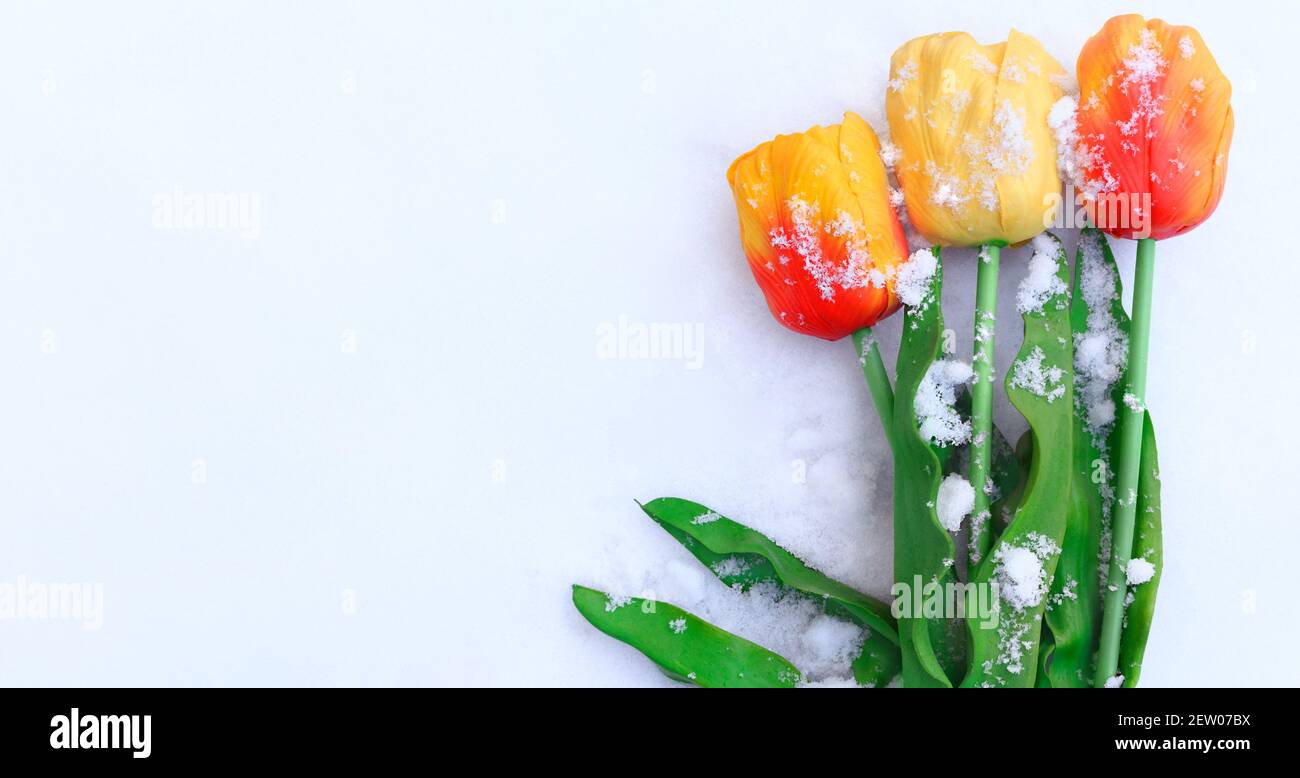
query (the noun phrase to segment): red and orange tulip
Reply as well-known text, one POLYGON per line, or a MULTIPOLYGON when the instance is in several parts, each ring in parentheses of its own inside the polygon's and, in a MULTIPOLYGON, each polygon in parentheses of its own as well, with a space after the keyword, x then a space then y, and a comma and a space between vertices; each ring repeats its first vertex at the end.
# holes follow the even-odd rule
POLYGON ((1076 116, 1075 182, 1092 208, 1097 225, 1115 237, 1165 239, 1190 230, 1210 216, 1219 202, 1226 176, 1228 152, 1233 130, 1230 85, 1197 30, 1135 15, 1111 18, 1098 33, 1087 41, 1078 59, 1079 103, 1076 116))
POLYGON ((737 159, 727 172, 739 215, 742 244, 751 269, 775 318, 790 330, 834 341, 869 326, 894 312, 899 305, 894 282, 897 267, 908 258, 906 239, 893 206, 878 139, 869 124, 856 114, 846 113, 842 124, 810 129, 803 133, 778 136, 737 159))

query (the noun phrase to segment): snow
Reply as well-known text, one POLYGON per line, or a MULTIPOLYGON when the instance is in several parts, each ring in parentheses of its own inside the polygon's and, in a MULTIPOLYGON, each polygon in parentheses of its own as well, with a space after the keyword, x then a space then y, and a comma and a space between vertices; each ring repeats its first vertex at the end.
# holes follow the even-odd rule
MULTIPOLYGON (((43 686, 264 685, 674 685, 637 652, 598 633, 572 609, 568 586, 625 574, 629 593, 707 598, 722 585, 632 502, 679 494, 760 529, 845 583, 887 599, 892 555, 892 463, 851 346, 792 334, 773 320, 744 260, 724 171, 737 155, 778 134, 838 122, 849 107, 881 130, 890 54, 908 37, 957 28, 996 42, 1013 26, 1035 35, 1070 72, 1081 44, 1124 5, 894 3, 886 25, 872 4, 829 0, 814 13, 792 13, 789 3, 519 3, 373 4, 362 12, 330 0, 299 7, 235 1, 216 14, 190 3, 157 14, 139 3, 79 4, 74 25, 52 6, 16 4, 0 34, 9 116, 1 149, 10 195, 0 213, 5 525, 0 567, 33 580, 103 582, 106 624, 99 632, 63 621, 7 623, 0 683, 43 686), (151 229, 149 196, 182 184, 186 190, 261 193, 261 235, 151 229), (700 328, 700 361, 599 356, 597 326, 620 318, 700 328)), ((1276 646, 1300 644, 1300 599, 1287 597, 1300 525, 1277 506, 1292 503, 1299 416, 1284 409, 1300 372, 1288 353, 1300 263, 1282 260, 1298 164, 1289 127, 1300 126, 1300 104, 1285 93, 1300 9, 1279 3, 1261 25, 1233 5, 1162 3, 1148 13, 1197 27, 1232 83, 1236 130, 1226 191, 1216 214, 1189 234, 1159 243, 1147 395, 1161 444, 1166 562, 1142 686, 1300 686, 1300 664, 1277 662, 1276 646), (1210 641, 1202 602, 1222 624, 1210 641)), ((1002 249, 994 419, 1013 443, 1026 428, 1000 388, 1023 338, 1014 300, 1033 248, 1002 249)), ((958 356, 970 357, 977 252, 944 248, 944 313, 958 356)), ((901 313, 875 327, 892 375, 902 323, 901 313)), ((1134 243, 1114 241, 1123 278, 1132 281, 1134 243)), ((1057 230, 1072 261, 1078 230, 1057 230)))
POLYGON ((859 652, 869 633, 866 628, 826 615, 820 603, 802 595, 782 591, 770 584, 760 584, 743 593, 738 589, 728 589, 718 582, 702 600, 685 602, 664 598, 713 624, 773 650, 793 663, 810 682, 851 676, 850 665, 859 652))
MULTIPOLYGON (((800 258, 805 270, 816 285, 821 299, 834 303, 837 291, 864 288, 870 284, 870 271, 874 263, 868 252, 865 227, 845 211, 838 211, 829 222, 824 221, 819 204, 805 200, 799 193, 788 197, 785 206, 793 232, 789 232, 783 227, 774 228, 769 237, 772 248, 791 251, 800 258), (824 235, 844 239, 844 253, 840 256, 827 256, 824 251, 824 235)), ((794 280, 787 278, 787 284, 795 284, 794 280)))
MULTIPOLYGON (((886 168, 891 169, 896 166, 901 157, 901 151, 898 146, 886 140, 881 141, 880 157, 882 162, 886 168)), ((877 132, 881 132, 884 130, 878 129, 877 132)))
POLYGON ((1106 680, 1103 688, 1122 688, 1125 677, 1123 674, 1118 674, 1106 680))
POLYGON ((1041 347, 1035 346, 1030 353, 1016 362, 1013 367, 1011 386, 1025 390, 1037 396, 1045 398, 1051 403, 1063 396, 1065 389, 1062 379, 1064 372, 1061 367, 1048 363, 1046 354, 1041 347))
MULTIPOLYGON (((1089 184, 1085 175, 1090 158, 1086 145, 1082 144, 1078 136, 1077 121, 1078 104, 1076 94, 1066 94, 1054 103, 1048 114, 1047 123, 1053 133, 1057 148, 1057 166, 1061 179, 1082 191, 1093 193, 1099 188, 1096 184, 1089 184)), ((1073 204, 1066 200, 1065 206, 1071 208, 1073 204)))
POLYGON ((947 445, 960 445, 970 440, 971 430, 970 421, 962 418, 955 407, 958 387, 969 384, 975 375, 969 363, 948 359, 937 359, 929 367, 918 388, 914 408, 921 436, 932 443, 947 445))
POLYGON ((1000 550, 996 556, 998 564, 995 574, 1002 587, 1001 593, 1004 599, 1015 608, 1022 609, 1039 605, 1046 590, 1045 573, 1041 560, 1031 549, 1013 547, 1000 550))
POLYGON ((1028 265, 1028 273, 1019 285, 1017 293, 1017 310, 1022 314, 1033 312, 1042 313, 1044 304, 1050 299, 1067 292, 1067 287, 1057 274, 1060 268, 1060 246, 1043 233, 1032 240, 1033 252, 1028 265))
MULTIPOLYGON (((998 184, 1001 177, 1023 175, 1034 160, 1034 146, 1027 133, 1025 113, 1009 100, 1004 100, 994 108, 993 121, 982 134, 966 133, 960 147, 968 177, 964 179, 950 170, 939 166, 934 160, 926 160, 925 171, 930 181, 930 200, 932 204, 957 211, 974 197, 986 210, 995 211, 999 208, 998 184)), ((957 93, 950 96, 955 116, 962 117, 960 111, 970 99, 969 93, 957 93)))
POLYGON ((941 524, 950 531, 955 532, 960 530, 963 521, 972 511, 976 495, 973 486, 960 474, 952 473, 941 482, 937 497, 937 513, 941 524))
POLYGON ((993 569, 993 580, 1000 584, 1002 597, 1015 611, 1034 607, 1042 603, 1050 585, 1044 564, 1062 551, 1049 537, 1032 532, 1021 540, 1015 541, 1019 546, 1001 540, 992 555, 996 565, 993 569))
POLYGON ((898 269, 896 279, 896 294, 905 305, 913 307, 922 307, 929 297, 930 285, 938 265, 938 261, 932 250, 925 248, 913 252, 905 263, 898 269))
POLYGON ((1127 583, 1131 586, 1136 586, 1145 583, 1153 578, 1155 574, 1155 567, 1150 561, 1140 558, 1132 558, 1129 562, 1126 568, 1127 583))

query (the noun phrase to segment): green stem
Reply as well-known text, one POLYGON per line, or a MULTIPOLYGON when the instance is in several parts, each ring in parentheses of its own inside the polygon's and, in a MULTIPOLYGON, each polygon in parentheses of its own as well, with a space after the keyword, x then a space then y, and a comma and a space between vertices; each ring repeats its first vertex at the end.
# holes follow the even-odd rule
POLYGON ((978 265, 976 303, 974 322, 974 350, 972 366, 975 377, 971 390, 971 413, 972 435, 969 451, 968 479, 975 491, 975 501, 972 510, 972 534, 970 545, 973 560, 985 558, 989 550, 991 536, 990 497, 987 488, 991 466, 993 378, 995 345, 994 340, 1000 255, 1000 244, 990 243, 982 247, 978 265))
POLYGON ((1114 676, 1118 665, 1125 600, 1127 589, 1126 570, 1132 551, 1145 410, 1146 380, 1150 333, 1155 240, 1147 238, 1138 242, 1125 402, 1121 408, 1119 446, 1114 458, 1117 478, 1116 505, 1112 528, 1111 556, 1107 589, 1105 593, 1102 628, 1094 686, 1101 688, 1114 676))
POLYGON ((875 405, 887 440, 892 450, 894 441, 893 429, 894 403, 893 390, 873 333, 869 326, 853 333, 853 340, 863 372, 875 405))

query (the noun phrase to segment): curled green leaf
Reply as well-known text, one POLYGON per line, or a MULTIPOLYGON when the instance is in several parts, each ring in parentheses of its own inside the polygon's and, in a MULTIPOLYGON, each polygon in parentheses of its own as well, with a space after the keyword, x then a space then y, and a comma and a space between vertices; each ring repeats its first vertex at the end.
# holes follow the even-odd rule
MULTIPOLYGON (((942 289, 942 266, 939 262, 918 304, 906 308, 896 370, 895 407, 894 569, 896 593, 904 596, 916 587, 956 582, 953 566, 956 552, 950 534, 939 522, 935 507, 943 465, 929 442, 921 434, 916 415, 916 395, 927 373, 940 353, 944 330, 940 301, 942 289)), ((951 687, 965 669, 965 629, 954 629, 953 620, 921 613, 909 613, 898 620, 904 687, 951 687)), ((936 260, 940 256, 938 247, 934 249, 936 260)))
POLYGON ((770 583, 815 599, 829 614, 855 622, 868 628, 869 634, 860 654, 853 664, 855 679, 863 685, 884 686, 900 672, 897 628, 888 606, 810 567, 797 557, 759 532, 723 516, 701 504, 678 498, 658 498, 641 506, 645 513, 677 540, 726 585, 746 590, 758 583, 770 583))
POLYGON ((1072 353, 1069 313, 1066 297, 1068 262, 1057 238, 1045 233, 1056 245, 1056 273, 1060 291, 1047 294, 1039 307, 1024 312, 1025 339, 1005 383, 1008 397, 1027 420, 1032 434, 1032 458, 1023 496, 1013 518, 988 555, 972 573, 971 582, 978 588, 997 583, 1000 606, 996 623, 975 612, 967 615, 971 638, 971 667, 961 685, 968 687, 988 686, 1033 687, 1037 676, 1042 615, 1049 602, 1048 589, 1055 572, 1067 523, 1062 497, 1070 495, 1072 471, 1072 353))
POLYGON ((1145 416, 1139 481, 1139 489, 1132 559, 1141 559, 1152 565, 1154 571, 1151 579, 1139 584, 1130 584, 1131 598, 1126 609, 1121 639, 1119 671, 1124 677, 1123 686, 1129 688, 1136 686, 1139 678, 1145 649, 1148 640, 1162 568, 1162 551, 1159 468, 1154 429, 1149 412, 1145 416))
MULTIPOLYGON (((1124 402, 1125 366, 1130 319, 1123 306, 1120 273, 1104 233, 1088 227, 1081 234, 1076 254, 1071 306, 1071 323, 1076 350, 1073 488, 1067 533, 1051 594, 1054 605, 1046 612, 1044 625, 1053 649, 1043 664, 1053 687, 1090 687, 1100 629, 1104 578, 1110 550, 1110 518, 1115 504, 1114 477, 1110 454, 1119 442, 1113 411, 1124 402)), ((1134 590, 1121 639, 1121 672, 1128 687, 1136 682, 1153 610, 1161 561, 1158 481, 1155 477, 1155 443, 1148 413, 1144 434, 1133 557, 1148 559, 1155 567, 1155 578, 1134 590)))
POLYGON ((801 678, 800 672, 788 660, 756 644, 712 625, 682 609, 668 603, 635 597, 617 598, 597 590, 575 584, 572 595, 575 607, 598 630, 637 649, 673 679, 711 688, 788 688, 796 686, 801 678))

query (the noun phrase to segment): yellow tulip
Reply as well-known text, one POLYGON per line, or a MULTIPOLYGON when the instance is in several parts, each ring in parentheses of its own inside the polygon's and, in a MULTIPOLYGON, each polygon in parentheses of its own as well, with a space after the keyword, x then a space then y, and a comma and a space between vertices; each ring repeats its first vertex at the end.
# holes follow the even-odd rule
POLYGON ((894 170, 904 192, 908 219, 930 243, 951 246, 969 246, 999 241, 1014 245, 1035 236, 1052 223, 1061 199, 1055 138, 1047 123, 1048 112, 1063 93, 1065 70, 1033 37, 1012 30, 1006 42, 984 46, 965 32, 935 34, 911 40, 894 52, 886 98, 887 115, 897 159, 894 170))

